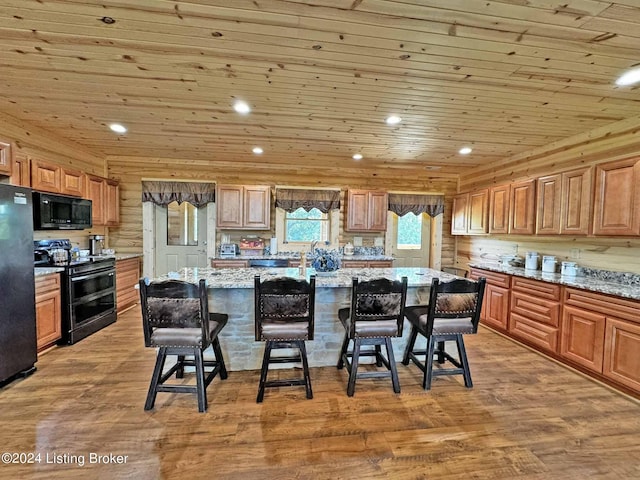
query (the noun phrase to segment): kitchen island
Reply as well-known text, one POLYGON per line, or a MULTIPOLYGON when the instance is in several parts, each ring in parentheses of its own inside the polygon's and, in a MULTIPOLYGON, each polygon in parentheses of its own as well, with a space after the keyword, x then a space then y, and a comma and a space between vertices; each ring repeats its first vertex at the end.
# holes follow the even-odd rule
MULTIPOLYGON (((265 344, 254 340, 254 276, 259 275, 264 279, 286 276, 300 278, 299 268, 185 268, 178 272, 160 277, 154 280, 178 279, 196 283, 203 277, 208 282, 210 311, 229 314, 229 322, 220 335, 221 343, 228 370, 251 370, 260 368, 265 344)), ((308 268, 305 275, 307 279, 316 273, 315 329, 314 340, 307 342, 308 357, 310 366, 328 366, 336 364, 344 332, 337 315, 338 309, 350 305, 352 277, 358 277, 361 281, 381 277, 398 280, 404 276, 408 279, 407 305, 426 303, 432 279, 436 277, 447 281, 458 277, 440 271, 427 268, 345 268, 329 274, 317 273, 312 268, 308 268)), ((393 340, 396 361, 400 361, 408 335, 408 324, 406 321, 404 337, 393 340)))

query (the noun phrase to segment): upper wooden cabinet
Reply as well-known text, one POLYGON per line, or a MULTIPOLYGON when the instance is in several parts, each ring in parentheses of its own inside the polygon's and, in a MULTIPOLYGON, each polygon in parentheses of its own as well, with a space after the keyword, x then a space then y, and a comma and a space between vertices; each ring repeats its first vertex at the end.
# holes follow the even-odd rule
POLYGON ((217 220, 217 227, 221 229, 247 229, 266 230, 270 228, 271 199, 271 188, 267 186, 221 185, 217 185, 216 190, 217 220))
POLYGON ((489 234, 505 234, 509 233, 509 209, 510 185, 493 186, 489 191, 489 234))
POLYGON ((594 204, 594 216, 593 231, 594 235, 605 235, 610 236, 621 235, 634 236, 640 234, 640 157, 602 164, 596 166, 596 186, 594 204))
POLYGON ((85 174, 82 172, 61 167, 61 166, 35 159, 31 159, 31 188, 37 190, 81 197, 85 195, 85 174))
POLYGON ((347 195, 347 210, 345 230, 365 232, 370 231, 385 231, 387 224, 388 198, 388 192, 361 190, 348 190, 347 195))
POLYGON ((511 184, 510 197, 509 234, 533 234, 535 231, 535 215, 536 211, 535 204, 535 180, 532 179, 511 184))
POLYGON ((453 200, 452 227, 452 234, 484 234, 488 233, 488 207, 489 193, 488 188, 474 192, 456 195, 453 200))
POLYGON ((92 220, 93 226, 113 226, 119 224, 119 186, 116 181, 92 175, 87 175, 86 186, 86 198, 92 201, 92 220))
POLYGON ((18 186, 31 187, 31 182, 30 173, 29 162, 27 158, 14 158, 13 163, 13 169, 10 180, 10 184, 18 186))
POLYGON ((592 168, 587 167, 568 172, 542 177, 537 180, 537 217, 536 234, 556 234, 587 235, 589 231, 592 191, 592 168))
POLYGON ((13 175, 13 162, 12 147, 11 143, 0 141, 0 174, 5 175, 13 175))

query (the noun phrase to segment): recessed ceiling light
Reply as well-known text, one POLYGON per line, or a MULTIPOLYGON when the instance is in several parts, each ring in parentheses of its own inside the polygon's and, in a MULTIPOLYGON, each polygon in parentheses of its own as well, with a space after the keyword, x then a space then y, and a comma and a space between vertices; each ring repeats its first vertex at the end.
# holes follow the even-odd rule
POLYGON ((252 149, 253 153, 258 155, 263 153, 263 149, 260 147, 255 147, 252 149))
POLYGON ((234 110, 239 113, 242 114, 248 114, 251 110, 250 106, 245 102, 243 101, 236 101, 233 106, 234 110))
POLYGON ((631 85, 635 83, 640 82, 640 68, 636 68, 627 72, 618 78, 615 83, 620 86, 626 86, 631 85))
POLYGON ((459 152, 462 155, 466 155, 471 153, 472 151, 473 150, 469 147, 464 147, 460 149, 459 152))
POLYGON ((355 160, 361 160, 363 157, 363 155, 359 153, 357 153, 352 156, 352 158, 355 160))
POLYGON ((385 119, 385 122, 389 125, 395 125, 401 122, 402 121, 401 117, 395 115, 391 115, 385 119))
POLYGON ((124 126, 120 124, 116 123, 113 123, 109 125, 109 128, 114 132, 122 134, 127 132, 127 128, 124 126))

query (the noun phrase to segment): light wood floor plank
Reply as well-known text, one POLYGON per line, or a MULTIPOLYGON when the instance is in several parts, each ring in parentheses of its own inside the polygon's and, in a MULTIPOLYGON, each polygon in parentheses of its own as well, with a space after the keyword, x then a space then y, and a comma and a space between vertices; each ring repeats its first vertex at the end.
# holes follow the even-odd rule
MULTIPOLYGON (((115 324, 71 347, 58 347, 41 356, 36 374, 0 389, 0 418, 4 452, 40 452, 42 462, 29 465, 0 465, 0 478, 64 479, 102 478, 171 479, 194 478, 223 479, 430 479, 625 479, 640 478, 640 402, 617 393, 486 329, 466 339, 475 388, 465 389, 461 377, 436 377, 431 392, 421 390, 421 374, 416 367, 399 366, 402 393, 395 396, 387 379, 359 380, 354 398, 346 397, 347 374, 332 367, 311 369, 315 399, 306 401, 303 388, 268 389, 263 404, 255 404, 258 371, 231 372, 227 381, 214 380, 208 389, 209 411, 199 415, 195 395, 159 393, 154 411, 144 412, 143 407, 156 352, 144 348, 138 308, 127 311, 115 324), (90 452, 128 456, 125 464, 88 464, 90 452), (46 454, 85 456, 86 463, 46 463, 46 454)), ((284 377, 292 372, 275 372, 284 377)))

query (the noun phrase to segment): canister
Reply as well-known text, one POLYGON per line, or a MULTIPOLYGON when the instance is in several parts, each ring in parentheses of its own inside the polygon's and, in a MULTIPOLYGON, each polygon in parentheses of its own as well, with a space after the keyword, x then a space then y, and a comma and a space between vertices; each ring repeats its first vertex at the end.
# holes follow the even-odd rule
POLYGON ((577 272, 577 264, 574 262, 563 261, 561 264, 561 275, 569 277, 576 276, 577 272))
POLYGON ((542 272, 549 273, 555 273, 556 271, 556 267, 557 263, 556 258, 555 256, 543 256, 542 263, 542 272))
POLYGON ((525 269, 530 270, 537 270, 538 268, 539 256, 537 252, 527 252, 526 254, 525 265, 525 269))

